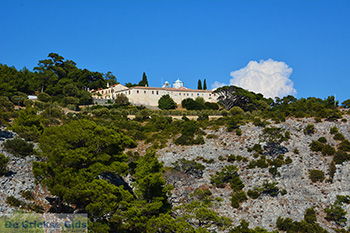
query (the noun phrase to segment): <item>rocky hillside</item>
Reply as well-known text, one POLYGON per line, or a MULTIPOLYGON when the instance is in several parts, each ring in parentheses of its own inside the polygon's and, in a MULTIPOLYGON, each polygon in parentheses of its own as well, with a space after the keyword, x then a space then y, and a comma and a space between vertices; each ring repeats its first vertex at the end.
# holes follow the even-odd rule
MULTIPOLYGON (((221 128, 217 130, 206 130, 205 145, 179 146, 173 144, 159 151, 160 159, 166 167, 174 167, 174 163, 183 159, 195 161, 205 166, 204 170, 195 168, 189 169, 170 169, 166 174, 167 182, 174 186, 170 200, 175 206, 189 201, 192 193, 197 189, 205 189, 210 191, 214 197, 220 197, 221 201, 213 207, 219 214, 233 219, 233 225, 238 224, 241 219, 248 221, 253 226, 259 226, 269 229, 275 229, 277 217, 288 217, 299 221, 303 219, 305 210, 313 206, 318 214, 317 219, 320 225, 331 232, 340 225, 325 219, 326 214, 324 210, 335 202, 337 195, 350 195, 350 162, 346 161, 335 165, 336 170, 333 176, 330 167, 335 151, 330 150, 329 154, 310 150, 310 144, 323 136, 326 140, 322 139, 323 145, 327 144, 336 149, 340 143, 340 139, 335 140, 330 128, 336 127, 346 139, 350 140, 350 126, 345 120, 333 122, 325 121, 317 122, 313 119, 289 119, 282 123, 276 124, 272 123, 266 126, 257 126, 250 124, 241 126, 242 135, 238 136, 236 132, 227 132, 226 128, 221 128), (263 193, 256 199, 248 197, 246 201, 242 202, 239 208, 232 208, 231 203, 232 188, 228 185, 219 188, 212 184, 211 177, 228 165, 234 165, 239 168, 238 173, 245 186, 242 190, 246 192, 263 186, 264 182, 277 182, 277 186, 281 191, 276 195, 267 195, 263 193), (310 170, 319 170, 323 172, 325 177, 320 181, 312 182, 309 177, 310 170), (277 175, 268 163, 278 158, 285 162, 277 166, 277 175), (265 128, 279 128, 279 130, 269 131, 265 128), (279 139, 284 142, 276 143, 279 139), (313 124, 314 128, 308 125, 313 124), (274 139, 275 143, 271 143, 274 139)), ((350 226, 350 204, 345 204, 341 207, 347 211, 347 226, 350 226)), ((345 222, 339 224, 345 227, 345 222)), ((350 120, 346 115, 346 121, 350 120)))

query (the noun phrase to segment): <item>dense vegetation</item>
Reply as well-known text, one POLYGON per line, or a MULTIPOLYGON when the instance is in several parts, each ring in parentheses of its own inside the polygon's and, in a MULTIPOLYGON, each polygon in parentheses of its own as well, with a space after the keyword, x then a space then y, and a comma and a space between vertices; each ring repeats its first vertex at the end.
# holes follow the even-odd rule
MULTIPOLYGON (((214 130, 222 126, 238 135, 244 135, 241 125, 251 123, 258 127, 263 127, 261 139, 268 146, 282 150, 277 145, 290 139, 290 133, 284 129, 267 126, 273 121, 280 122, 289 117, 314 117, 316 121, 341 119, 343 113, 332 96, 324 100, 316 98, 297 99, 291 96, 273 100, 237 87, 228 87, 220 88, 215 92, 220 95, 219 104, 205 102, 202 98, 184 100, 181 106, 187 110, 173 110, 176 106, 169 96, 162 97, 159 104, 160 110, 151 110, 130 105, 125 95, 119 95, 113 104, 105 106, 80 107, 91 103, 91 96, 87 90, 105 87, 107 83, 117 82, 111 73, 104 74, 77 68, 73 61, 67 60, 55 53, 50 53, 48 59, 41 60, 33 72, 24 69, 20 70, 0 64, 0 124, 7 127, 17 133, 18 137, 4 142, 4 149, 16 156, 23 157, 34 154, 39 160, 34 163, 33 171, 37 181, 46 186, 57 199, 51 206, 50 212, 81 212, 89 214, 91 230, 95 232, 209 232, 209 229, 225 229, 231 232, 269 232, 260 228, 250 229, 248 223, 243 221, 239 226, 232 226, 230 219, 218 215, 213 209, 222 200, 214 197, 209 189, 197 189, 190 194, 190 201, 176 207, 171 206, 168 199, 171 186, 167 185, 163 176, 165 169, 157 158, 156 150, 165 147, 170 143, 185 146, 205 143, 205 138, 211 139, 217 135, 205 134, 205 129, 214 130), (145 145, 146 151, 143 155, 132 149, 139 144, 145 145), (27 100, 27 95, 37 94, 40 100, 33 101, 27 100), (168 115, 184 116, 179 120, 174 119, 168 115), (129 114, 136 115, 134 120, 128 119, 129 114), (209 120, 210 115, 220 116, 216 119, 209 120), (198 116, 196 120, 188 118, 193 115, 198 116), (68 107, 74 111, 68 111, 61 107, 68 107), (34 143, 39 147, 34 150, 34 143)), ((211 186, 217 188, 229 188, 232 192, 230 201, 233 208, 240 208, 243 202, 249 199, 257 199, 266 196, 276 197, 287 194, 277 183, 267 180, 262 184, 248 190, 239 176, 239 171, 236 165, 229 165, 211 176, 211 186)), ((311 150, 324 156, 333 156, 328 175, 316 170, 310 170, 310 179, 314 182, 322 182, 329 176, 330 181, 336 170, 336 164, 341 164, 349 160, 350 143, 335 127, 330 132, 339 145, 335 148, 328 143, 324 137, 310 143, 311 150)), ((266 168, 274 176, 278 176, 279 167, 291 163, 292 159, 281 154, 276 156, 266 153, 266 148, 257 144, 248 149, 254 158, 250 159, 237 155, 230 155, 226 158, 220 158, 230 163, 239 162, 245 163, 247 169, 266 168)), ((305 214, 305 219, 299 222, 286 218, 280 218, 276 224, 278 230, 289 232, 325 232, 316 222, 315 209, 308 209, 305 214)), ((198 157, 197 161, 182 159, 173 164, 173 169, 197 179, 202 177, 205 167, 202 163, 212 163, 213 161, 198 157)), ((325 210, 327 220, 335 223, 341 226, 344 222, 344 212, 343 205, 349 202, 346 198, 340 196, 338 201, 325 210)), ((32 203, 33 193, 23 191, 24 202, 10 196, 7 200, 8 204, 32 211, 42 212, 43 208, 32 203)), ((9 158, 0 153, 0 175, 7 175, 9 158)), ((308 125, 303 131, 307 135, 314 135, 316 131, 314 125, 308 125)), ((145 73, 139 85, 148 86, 148 81, 145 73)), ((343 108, 349 108, 349 101, 344 101, 343 108)), ((201 89, 206 89, 206 82, 201 89)))

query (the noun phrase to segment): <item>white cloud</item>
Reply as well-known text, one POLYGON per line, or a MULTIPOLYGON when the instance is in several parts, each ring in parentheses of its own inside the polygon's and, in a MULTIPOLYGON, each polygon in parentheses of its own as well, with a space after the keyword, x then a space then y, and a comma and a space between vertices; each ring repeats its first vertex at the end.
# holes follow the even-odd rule
MULTIPOLYGON (((247 66, 241 69, 231 72, 232 79, 230 81, 230 85, 234 85, 254 92, 263 94, 266 98, 282 97, 288 95, 295 95, 296 91, 293 86, 293 82, 289 78, 293 70, 286 63, 272 60, 271 58, 267 60, 255 61, 250 61, 247 66)), ((213 89, 225 85, 216 81, 213 85, 213 89)))

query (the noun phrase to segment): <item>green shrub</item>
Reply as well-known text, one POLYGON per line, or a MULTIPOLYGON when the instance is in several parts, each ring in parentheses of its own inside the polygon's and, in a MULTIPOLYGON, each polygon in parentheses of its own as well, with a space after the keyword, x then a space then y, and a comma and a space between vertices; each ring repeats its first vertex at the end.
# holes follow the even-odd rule
POLYGON ((249 148, 248 147, 248 152, 250 152, 254 151, 258 153, 262 153, 263 151, 263 150, 260 144, 255 144, 253 147, 249 148))
POLYGON ((260 198, 258 197, 262 194, 257 190, 248 190, 247 194, 250 198, 255 199, 260 198))
POLYGON ((238 127, 235 131, 237 136, 241 136, 242 134, 242 130, 239 128, 238 127))
POLYGON ((335 140, 339 141, 343 141, 345 139, 344 135, 340 133, 336 133, 333 138, 335 140))
POLYGON ((203 171, 205 168, 205 166, 200 163, 196 162, 197 161, 182 159, 180 159, 173 163, 174 169, 180 171, 198 178, 202 177, 203 173, 203 171))
POLYGON ((310 149, 315 152, 319 152, 322 151, 323 147, 323 143, 322 143, 318 141, 312 141, 310 144, 310 149))
POLYGON ((324 172, 320 170, 312 169, 314 170, 309 170, 309 176, 310 180, 314 183, 317 182, 321 182, 325 179, 324 172))
POLYGON ((37 97, 38 99, 39 100, 43 102, 50 102, 52 98, 51 97, 50 95, 44 92, 40 92, 42 93, 39 93, 37 97))
POLYGON ((22 201, 18 199, 13 196, 8 196, 6 199, 6 203, 10 206, 14 207, 18 207, 25 206, 25 203, 22 201))
POLYGON ((306 209, 306 210, 304 214, 304 219, 306 222, 311 224, 316 222, 317 220, 316 213, 314 209, 315 208, 310 208, 306 209))
POLYGON ((340 205, 333 204, 335 205, 330 206, 330 207, 325 209, 326 215, 325 219, 329 221, 334 221, 336 224, 341 225, 346 224, 347 220, 346 216, 345 218, 346 212, 340 205))
POLYGON ((231 198, 231 206, 234 208, 238 208, 240 207, 240 203, 241 203, 247 200, 247 197, 245 192, 243 191, 236 191, 238 192, 233 192, 231 198))
POLYGON ((158 107, 163 110, 175 109, 177 106, 176 102, 170 97, 170 95, 166 94, 168 95, 163 95, 158 101, 158 107))
POLYGON ((312 124, 308 124, 304 130, 303 132, 305 133, 303 134, 310 135, 315 133, 315 126, 312 124))
POLYGON ((330 176, 330 181, 333 181, 334 176, 336 172, 336 168, 334 160, 333 159, 329 166, 328 170, 329 178, 330 176))
POLYGON ((31 143, 26 142, 26 141, 20 138, 16 137, 16 138, 8 140, 6 140, 3 144, 4 147, 6 151, 16 156, 23 157, 30 155, 34 152, 33 147, 34 149, 34 145, 31 143))
POLYGON ((243 114, 244 112, 244 110, 237 106, 235 106, 233 107, 229 110, 229 112, 232 116, 233 115, 243 114))
POLYGON ((335 153, 335 149, 331 146, 327 144, 323 145, 323 147, 321 152, 323 153, 321 154, 325 156, 330 155, 334 155, 335 153))
POLYGON ((335 135, 335 134, 339 132, 338 128, 334 126, 335 127, 331 127, 330 129, 330 133, 335 135))
POLYGON ((343 151, 350 152, 350 142, 347 140, 343 140, 339 145, 338 149, 343 151))
POLYGON ((220 171, 216 172, 216 174, 211 176, 211 184, 215 185, 217 187, 221 188, 225 187, 225 184, 229 183, 231 187, 234 191, 239 191, 243 189, 244 185, 239 176, 237 167, 233 165, 229 165, 225 167, 220 171))
POLYGON ((5 175, 8 171, 7 167, 9 160, 9 158, 5 156, 6 155, 0 153, 0 176, 1 176, 5 175))
POLYGON ((347 152, 340 150, 338 150, 335 154, 333 158, 333 160, 335 163, 336 164, 341 164, 346 161, 349 161, 350 160, 350 156, 347 152))
POLYGON ((324 137, 320 137, 318 140, 318 142, 325 143, 327 142, 327 139, 324 137))

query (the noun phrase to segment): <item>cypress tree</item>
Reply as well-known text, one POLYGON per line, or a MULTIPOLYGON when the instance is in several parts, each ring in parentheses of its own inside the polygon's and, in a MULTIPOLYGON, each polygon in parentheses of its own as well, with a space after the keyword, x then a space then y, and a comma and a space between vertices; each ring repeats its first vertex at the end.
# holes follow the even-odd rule
POLYGON ((204 79, 203 86, 203 90, 207 90, 207 86, 206 79, 204 79))
POLYGON ((198 80, 198 84, 197 88, 198 90, 202 90, 202 83, 200 79, 198 80))
POLYGON ((142 79, 139 83, 138 85, 141 86, 147 86, 148 87, 149 86, 147 76, 145 72, 143 72, 142 79))

